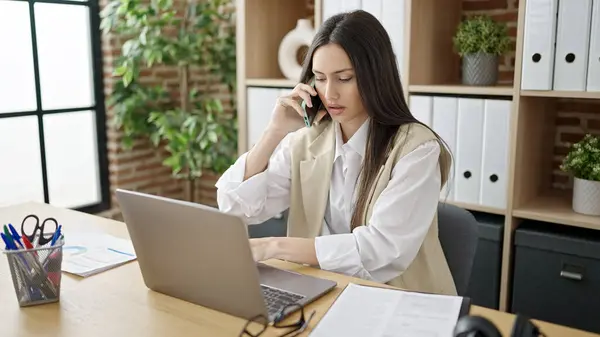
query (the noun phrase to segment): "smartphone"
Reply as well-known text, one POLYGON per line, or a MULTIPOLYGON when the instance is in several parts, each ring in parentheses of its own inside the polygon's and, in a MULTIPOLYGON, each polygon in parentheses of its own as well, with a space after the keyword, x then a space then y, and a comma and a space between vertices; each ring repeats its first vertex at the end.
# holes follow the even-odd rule
MULTIPOLYGON (((312 107, 307 106, 305 101, 303 99, 301 105, 304 112, 304 120, 306 127, 311 127, 318 112, 322 107, 322 102, 318 94, 314 96, 311 95, 311 99, 312 107)), ((311 88, 315 88, 315 81, 313 78, 310 84, 311 88)))

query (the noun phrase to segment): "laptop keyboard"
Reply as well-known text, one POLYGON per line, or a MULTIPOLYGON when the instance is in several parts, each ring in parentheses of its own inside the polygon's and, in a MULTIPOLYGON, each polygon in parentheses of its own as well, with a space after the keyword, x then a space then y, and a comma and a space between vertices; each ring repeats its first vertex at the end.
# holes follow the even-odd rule
POLYGON ((262 292, 268 309, 269 316, 276 314, 283 308, 288 305, 298 301, 304 298, 304 296, 289 292, 283 290, 261 285, 262 292))

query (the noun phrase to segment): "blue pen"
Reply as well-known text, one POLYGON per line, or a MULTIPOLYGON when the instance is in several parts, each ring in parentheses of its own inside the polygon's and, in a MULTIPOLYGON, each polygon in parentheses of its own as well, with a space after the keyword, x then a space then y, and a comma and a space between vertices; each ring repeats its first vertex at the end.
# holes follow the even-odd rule
POLYGON ((13 239, 18 243, 21 248, 25 248, 24 244, 21 242, 19 233, 18 232, 12 225, 12 224, 9 223, 8 226, 12 235, 13 239))
POLYGON ((8 238, 3 234, 5 233, 0 233, 0 235, 5 244, 5 250, 9 250, 11 249, 11 245, 9 243, 8 238))
POLYGON ((18 250, 18 248, 14 242, 11 236, 3 233, 0 233, 2 236, 6 245, 9 250, 18 250))
POLYGON ((61 232, 62 225, 59 225, 58 229, 55 232, 52 238, 51 242, 51 246, 55 246, 54 245, 60 236, 60 232, 61 232))

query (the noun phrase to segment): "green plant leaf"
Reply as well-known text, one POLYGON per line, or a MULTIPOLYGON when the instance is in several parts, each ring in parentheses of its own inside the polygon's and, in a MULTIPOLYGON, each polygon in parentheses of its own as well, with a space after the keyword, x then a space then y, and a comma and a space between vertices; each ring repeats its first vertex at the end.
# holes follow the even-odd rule
POLYGON ((122 76, 128 69, 126 65, 122 65, 120 66, 114 70, 113 74, 117 76, 122 76))
POLYGON ((594 181, 600 181, 600 137, 589 134, 586 134, 580 141, 572 145, 568 153, 563 160, 560 169, 571 174, 575 177, 582 179, 594 181))
POLYGON ((508 35, 508 29, 505 23, 497 22, 493 20, 490 16, 484 15, 476 15, 461 22, 458 26, 453 39, 455 51, 461 56, 480 52, 497 55, 501 55, 505 53, 510 46, 510 39, 508 35))
POLYGON ((209 131, 207 135, 209 140, 214 143, 217 143, 218 139, 217 133, 213 131, 209 131))
POLYGON ((130 148, 137 137, 147 137, 154 146, 161 147, 169 153, 163 164, 171 168, 175 178, 194 179, 203 175, 205 170, 220 174, 233 163, 237 157, 236 88, 236 54, 235 17, 231 11, 224 8, 231 5, 230 1, 216 0, 204 0, 188 4, 189 22, 186 29, 181 29, 182 18, 179 3, 175 7, 172 0, 113 0, 103 10, 103 29, 114 33, 125 41, 116 60, 114 74, 122 77, 115 85, 107 100, 114 112, 113 124, 123 131, 123 148, 130 148), (190 69, 207 70, 206 83, 197 83, 197 78, 191 77, 186 96, 190 98, 191 107, 183 112, 177 92, 183 87, 169 83, 169 90, 165 87, 152 85, 140 80, 140 71, 158 66, 175 70, 177 65, 188 65, 190 69), (222 90, 216 87, 228 90, 225 98, 222 90), (222 103, 228 101, 227 107, 222 103))
POLYGON ((132 70, 128 68, 123 75, 123 82, 126 87, 132 82, 133 78, 133 72, 132 70))

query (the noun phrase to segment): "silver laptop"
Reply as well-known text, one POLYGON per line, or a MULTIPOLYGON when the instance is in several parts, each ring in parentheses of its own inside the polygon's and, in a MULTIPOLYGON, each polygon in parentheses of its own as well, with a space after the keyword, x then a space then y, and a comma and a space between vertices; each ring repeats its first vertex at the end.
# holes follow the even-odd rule
POLYGON ((272 322, 281 309, 294 303, 304 306, 336 287, 336 282, 279 269, 254 261, 249 243, 247 227, 240 217, 226 214, 213 207, 136 192, 117 189, 116 194, 138 261, 145 284, 149 289, 193 303, 243 318, 247 320, 262 315, 272 322))

